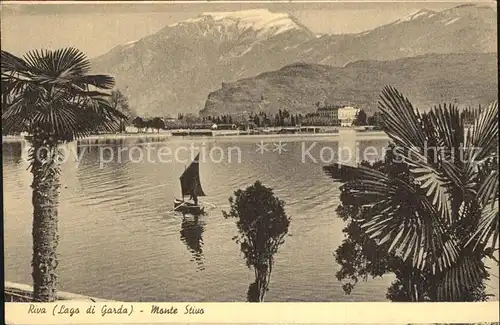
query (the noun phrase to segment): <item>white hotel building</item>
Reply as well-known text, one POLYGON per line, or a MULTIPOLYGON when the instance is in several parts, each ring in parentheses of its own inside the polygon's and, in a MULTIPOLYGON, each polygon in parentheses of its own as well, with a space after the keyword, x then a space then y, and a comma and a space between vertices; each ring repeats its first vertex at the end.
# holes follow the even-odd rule
POLYGON ((341 126, 352 126, 353 123, 356 119, 359 109, 354 107, 348 106, 344 106, 346 107, 339 108, 338 111, 338 118, 340 121, 341 126))

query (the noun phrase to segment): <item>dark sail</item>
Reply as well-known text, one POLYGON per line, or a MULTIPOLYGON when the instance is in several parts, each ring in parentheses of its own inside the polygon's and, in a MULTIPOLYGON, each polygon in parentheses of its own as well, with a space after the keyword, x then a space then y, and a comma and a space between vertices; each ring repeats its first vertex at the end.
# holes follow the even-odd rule
POLYGON ((201 186, 199 174, 199 153, 190 165, 186 169, 180 178, 182 194, 184 196, 189 196, 193 194, 197 196, 206 196, 201 186))

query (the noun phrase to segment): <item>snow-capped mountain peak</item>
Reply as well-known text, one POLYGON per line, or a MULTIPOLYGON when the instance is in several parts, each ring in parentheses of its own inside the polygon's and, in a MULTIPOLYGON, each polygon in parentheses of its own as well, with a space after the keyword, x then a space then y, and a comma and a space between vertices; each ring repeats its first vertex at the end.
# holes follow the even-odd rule
MULTIPOLYGON (((264 9, 235 12, 207 12, 165 27, 154 34, 142 38, 136 43, 122 44, 100 57, 93 59, 93 72, 114 75, 117 85, 130 99, 130 105, 141 109, 149 114, 159 116, 173 108, 194 112, 204 105, 208 94, 213 91, 221 84, 255 76, 267 71, 271 71, 296 62, 316 63, 340 67, 357 60, 390 60, 429 53, 488 53, 496 51, 496 14, 493 9, 469 6, 452 8, 436 12, 421 9, 404 18, 410 20, 403 22, 395 22, 359 33, 338 35, 326 34, 319 37, 290 14, 273 12, 264 9)), ((256 92, 257 101, 261 98, 256 92)))
POLYGON ((437 13, 435 12, 430 10, 424 9, 420 9, 406 16, 399 20, 398 21, 398 22, 402 22, 411 21, 420 18, 429 18, 435 15, 437 13))
POLYGON ((295 18, 286 13, 274 13, 266 9, 252 9, 254 10, 249 10, 230 12, 206 12, 201 14, 196 18, 187 20, 186 22, 197 22, 206 19, 212 19, 217 23, 229 27, 235 25, 237 25, 239 29, 245 30, 252 29, 258 33, 258 35, 267 37, 279 34, 291 30, 299 30, 304 28, 301 24, 297 22, 295 18))

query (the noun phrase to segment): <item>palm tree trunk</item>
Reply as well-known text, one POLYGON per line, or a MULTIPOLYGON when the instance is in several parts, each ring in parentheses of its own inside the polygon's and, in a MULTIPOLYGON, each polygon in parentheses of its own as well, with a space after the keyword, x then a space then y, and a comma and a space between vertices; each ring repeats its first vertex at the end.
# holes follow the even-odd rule
POLYGON ((33 139, 31 157, 32 162, 31 171, 33 175, 32 191, 33 217, 33 227, 32 231, 33 243, 32 275, 35 301, 52 302, 56 300, 56 293, 57 277, 56 270, 58 263, 56 252, 59 240, 57 227, 58 217, 57 207, 58 203, 59 171, 58 163, 54 160, 57 149, 57 142, 51 142, 34 133, 33 139))

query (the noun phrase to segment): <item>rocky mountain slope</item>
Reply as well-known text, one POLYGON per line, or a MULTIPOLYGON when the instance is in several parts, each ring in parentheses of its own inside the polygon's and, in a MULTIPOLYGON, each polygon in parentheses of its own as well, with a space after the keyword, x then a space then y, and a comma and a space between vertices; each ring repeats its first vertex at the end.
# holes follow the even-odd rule
POLYGON ((404 92, 417 107, 424 110, 437 103, 448 102, 455 102, 460 105, 485 105, 497 98, 498 87, 497 82, 497 54, 429 54, 421 56, 388 61, 358 61, 342 67, 300 63, 286 66, 278 70, 261 74, 256 77, 243 79, 234 83, 224 84, 222 88, 210 94, 201 114, 205 116, 227 113, 240 114, 247 112, 275 112, 279 109, 286 109, 293 112, 307 113, 315 110, 315 102, 320 101, 342 105, 355 105, 372 114, 377 108, 378 97, 384 85, 391 85, 404 92))
POLYGON ((496 52, 496 12, 492 7, 461 6, 440 12, 423 10, 390 24, 358 34, 316 36, 292 16, 286 13, 273 13, 265 9, 236 12, 205 13, 186 21, 164 27, 159 32, 134 42, 118 46, 106 54, 93 60, 94 72, 107 73, 115 76, 118 88, 129 97, 130 104, 139 114, 160 115, 174 114, 181 111, 196 113, 203 107, 209 93, 221 87, 221 83, 229 83, 298 62, 323 64, 339 66, 362 59, 389 60, 428 53, 496 52))

